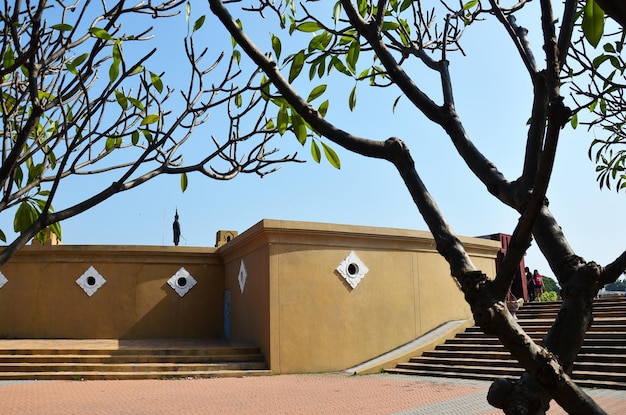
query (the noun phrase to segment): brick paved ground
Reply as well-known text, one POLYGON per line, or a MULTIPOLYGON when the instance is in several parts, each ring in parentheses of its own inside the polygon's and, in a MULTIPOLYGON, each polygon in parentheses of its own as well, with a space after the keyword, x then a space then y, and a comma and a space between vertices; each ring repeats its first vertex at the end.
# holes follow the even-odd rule
MULTIPOLYGON (((62 381, 8 382, 0 384, 0 414, 7 415, 140 415, 253 414, 257 415, 272 414, 319 414, 468 415, 501 414, 486 403, 485 396, 490 383, 390 375, 350 376, 334 374, 318 375, 286 375, 267 377, 161 380, 105 381, 62 381)), ((626 391, 595 390, 590 392, 609 414, 626 414, 626 391)), ((554 405, 549 415, 565 414, 554 405)))

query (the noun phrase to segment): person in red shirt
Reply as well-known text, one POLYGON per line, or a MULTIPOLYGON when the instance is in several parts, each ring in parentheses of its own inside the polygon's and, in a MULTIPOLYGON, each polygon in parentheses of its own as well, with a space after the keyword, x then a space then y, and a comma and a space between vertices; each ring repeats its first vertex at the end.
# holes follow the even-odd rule
POLYGON ((537 301, 541 301, 541 296, 543 293, 543 283, 542 279, 543 279, 542 275, 537 272, 536 268, 533 272, 533 277, 535 289, 535 296, 537 300, 537 301))

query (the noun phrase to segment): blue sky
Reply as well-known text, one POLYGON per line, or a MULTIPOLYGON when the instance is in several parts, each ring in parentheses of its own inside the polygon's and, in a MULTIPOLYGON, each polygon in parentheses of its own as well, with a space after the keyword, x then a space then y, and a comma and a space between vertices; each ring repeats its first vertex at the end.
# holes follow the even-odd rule
MULTIPOLYGON (((302 148, 291 135, 275 138, 274 145, 286 153, 297 151, 307 164, 287 164, 279 171, 261 179, 256 176, 240 176, 229 182, 216 182, 196 174, 190 175, 188 191, 181 193, 178 177, 160 177, 131 191, 116 196, 84 214, 62 223, 65 244, 127 244, 172 245, 172 224, 175 208, 179 212, 182 231, 181 246, 214 246, 216 231, 223 229, 243 231, 263 218, 297 220, 426 230, 425 225, 397 173, 389 163, 356 156, 334 146, 342 161, 342 170, 336 170, 323 160, 320 165, 312 162, 308 147, 302 148)), ((346 98, 354 82, 343 78, 330 84, 327 94, 332 103, 327 118, 345 130, 374 139, 382 140, 397 135, 409 144, 419 172, 451 225, 459 235, 470 236, 512 232, 518 218, 517 214, 493 198, 465 166, 442 131, 431 124, 404 100, 393 113, 390 107, 398 93, 391 90, 370 90, 364 85, 359 85, 357 111, 349 112, 346 98)), ((466 33, 467 58, 451 60, 457 108, 472 139, 510 180, 520 174, 530 102, 529 82, 506 35, 497 25, 487 23, 466 33)), ((576 252, 586 259, 606 264, 624 251, 623 234, 626 224, 623 206, 626 195, 599 189, 595 181, 594 165, 586 156, 592 133, 567 127, 563 131, 553 177, 548 193, 551 208, 576 252)), ((178 16, 157 30, 159 52, 152 65, 164 67, 166 83, 181 75, 172 57, 181 46, 186 30, 185 16, 178 16)), ((92 181, 67 183, 54 206, 57 210, 91 189, 108 184, 103 178, 92 181)), ((213 51, 220 45, 229 46, 230 41, 215 21, 209 19, 198 35, 210 37, 213 51)), ((553 274, 534 245, 527 255, 527 265, 549 275, 553 274)), ((267 42, 269 32, 261 26, 251 32, 260 41, 267 42)), ((0 228, 6 231, 12 228, 12 219, 5 214, 0 220, 0 228)), ((426 88, 437 87, 436 79, 429 79, 426 88)), ((429 75, 414 72, 419 83, 429 75)), ((202 151, 203 147, 195 147, 192 152, 202 151)), ((308 85, 301 94, 308 95, 308 85)))

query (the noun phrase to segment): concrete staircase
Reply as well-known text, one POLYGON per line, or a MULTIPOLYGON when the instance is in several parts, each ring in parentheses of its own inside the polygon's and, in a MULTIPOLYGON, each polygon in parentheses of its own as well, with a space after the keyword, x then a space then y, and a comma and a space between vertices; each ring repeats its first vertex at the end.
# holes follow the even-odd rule
MULTIPOLYGON (((409 362, 399 364, 394 368, 386 371, 392 373, 488 380, 499 378, 518 378, 524 371, 504 348, 496 337, 485 335, 479 327, 471 327, 462 333, 418 357, 411 358, 409 362)), ((594 323, 588 332, 573 371, 573 379, 581 386, 614 389, 626 389, 626 299, 622 298, 595 300, 594 305, 594 323)), ((560 305, 556 303, 526 303, 517 314, 520 324, 535 341, 540 342, 554 320, 560 305)))
POLYGON ((120 379, 150 379, 196 377, 234 377, 272 374, 258 347, 235 346, 222 342, 199 340, 88 340, 0 340, 0 380, 69 380, 120 379))

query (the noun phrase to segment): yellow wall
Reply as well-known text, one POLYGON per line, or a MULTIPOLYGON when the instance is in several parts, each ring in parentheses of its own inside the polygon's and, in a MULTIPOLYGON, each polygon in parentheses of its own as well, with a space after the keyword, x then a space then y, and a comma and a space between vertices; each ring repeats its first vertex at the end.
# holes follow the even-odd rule
MULTIPOLYGON (((252 341, 262 347, 273 371, 280 373, 295 373, 340 370, 368 360, 410 341, 450 320, 471 319, 471 313, 449 272, 449 267, 436 251, 430 234, 425 232, 311 223, 264 220, 245 232, 219 251, 226 259, 226 286, 233 290, 231 309, 233 326, 240 326, 242 330, 233 329, 233 339, 252 341), (350 252, 354 251, 370 270, 354 290, 334 270, 350 252), (236 279, 242 259, 248 270, 248 278, 244 292, 240 292, 236 279), (259 336, 253 335, 250 326, 263 327, 259 336)), ((492 241, 468 238, 463 240, 477 266, 493 276, 495 267, 494 260, 499 244, 492 241)))
POLYGON ((0 338, 174 338, 181 337, 218 338, 222 336, 224 279, 221 261, 213 248, 112 246, 75 246, 58 245, 44 247, 26 246, 0 269, 8 281, 0 290, 0 338), (168 284, 167 280, 178 271, 183 266, 198 282, 182 299, 168 284), (91 298, 75 282, 92 265, 107 281, 91 298))
MULTIPOLYGON (((409 342, 448 321, 472 319, 471 313, 449 271, 448 265, 436 251, 430 233, 409 230, 270 220, 263 220, 219 248, 108 246, 66 246, 26 247, 0 269, 9 281, 0 291, 0 337, 11 338, 220 338, 223 334, 225 289, 230 291, 230 338, 237 343, 251 343, 260 347, 274 373, 298 373, 342 370, 373 358, 409 342), (347 284, 335 269, 353 250, 370 271, 354 289, 347 284), (107 279, 106 284, 90 298, 74 281, 92 265, 107 279), (199 283, 182 298, 167 285, 167 280, 184 266, 199 283), (242 293, 238 279, 242 262, 246 267, 247 279, 242 293)), ((495 272, 495 256, 500 246, 498 242, 483 239, 465 238, 463 242, 477 267, 492 276, 495 272)))

